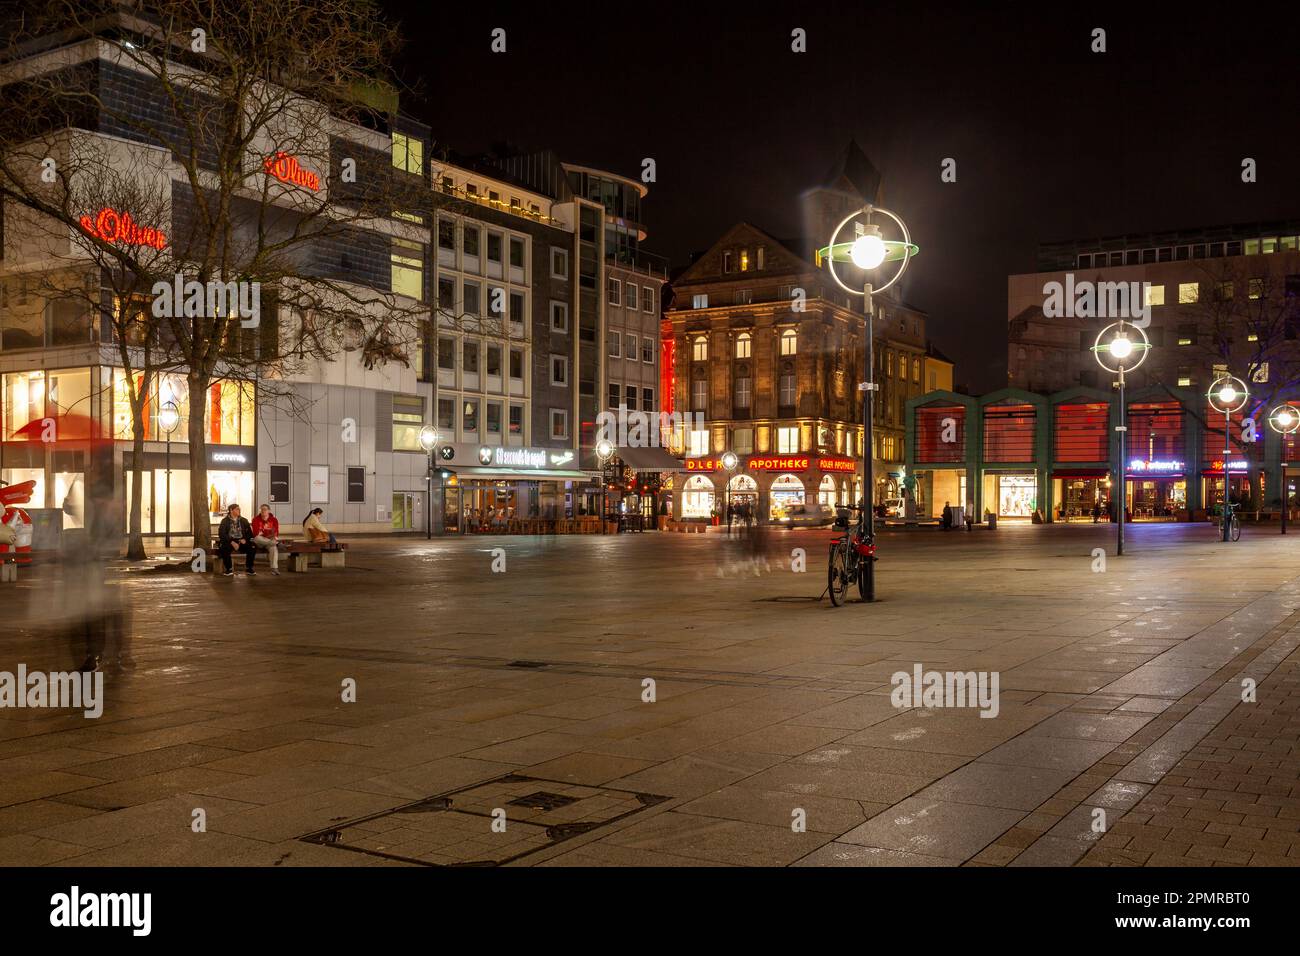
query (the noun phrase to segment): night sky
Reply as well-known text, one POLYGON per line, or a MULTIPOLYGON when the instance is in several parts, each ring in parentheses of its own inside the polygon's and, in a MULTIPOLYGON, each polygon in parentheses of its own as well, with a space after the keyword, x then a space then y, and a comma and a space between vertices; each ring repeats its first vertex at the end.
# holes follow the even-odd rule
POLYGON ((823 178, 850 138, 855 138, 884 175, 884 204, 903 215, 922 249, 905 282, 905 299, 930 314, 930 338, 957 363, 956 380, 978 393, 1005 385, 1006 277, 1034 269, 1038 241, 1300 216, 1296 166, 1300 137, 1300 70, 1293 50, 1300 13, 1253 5, 1170 5, 1164 17, 1094 4, 1084 13, 1000 4, 986 12, 913 4, 885 10, 873 3, 787 4, 788 12, 743 3, 564 3, 431 5, 384 0, 409 37, 400 73, 418 92, 404 93, 403 108, 432 125, 435 139, 471 153, 504 139, 524 149, 553 148, 565 159, 639 177, 642 157, 654 157, 658 176, 646 201, 647 248, 683 266, 733 224, 746 219, 782 238, 800 232, 797 195, 823 178), (1258 161, 1258 183, 1242 184, 1239 164, 1247 155, 1258 161), (1090 53, 1092 28, 1106 28, 1108 53, 1090 53), (490 53, 490 30, 507 29, 507 53, 490 53), (791 29, 807 30, 808 53, 791 53, 791 29), (957 183, 940 182, 940 162, 957 159, 957 183))

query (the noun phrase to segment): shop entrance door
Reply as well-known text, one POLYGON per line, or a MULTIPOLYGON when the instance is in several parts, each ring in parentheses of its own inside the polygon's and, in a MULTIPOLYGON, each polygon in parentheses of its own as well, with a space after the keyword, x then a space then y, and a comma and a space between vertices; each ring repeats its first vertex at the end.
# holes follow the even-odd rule
POLYGON ((397 492, 393 494, 392 519, 392 531, 409 531, 418 530, 416 525, 417 515, 416 495, 412 493, 397 492))

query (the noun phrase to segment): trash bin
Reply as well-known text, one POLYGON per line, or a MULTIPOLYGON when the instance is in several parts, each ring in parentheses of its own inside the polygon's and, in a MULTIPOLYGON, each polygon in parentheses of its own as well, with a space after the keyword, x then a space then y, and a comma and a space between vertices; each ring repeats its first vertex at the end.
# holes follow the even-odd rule
POLYGON ((987 525, 990 530, 995 530, 997 526, 997 514, 991 511, 986 515, 987 525))

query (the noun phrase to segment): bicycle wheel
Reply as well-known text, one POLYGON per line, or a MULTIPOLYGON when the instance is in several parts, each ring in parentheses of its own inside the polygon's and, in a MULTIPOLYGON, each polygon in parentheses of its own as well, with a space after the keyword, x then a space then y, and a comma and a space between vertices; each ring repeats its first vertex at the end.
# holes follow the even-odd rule
POLYGON ((1238 517, 1234 514, 1230 520, 1230 530, 1231 540, 1234 542, 1239 541, 1241 533, 1240 523, 1238 517))
POLYGON ((828 564, 828 589, 833 607, 838 607, 844 605, 851 578, 851 571, 849 565, 849 550, 846 539, 831 545, 828 564))

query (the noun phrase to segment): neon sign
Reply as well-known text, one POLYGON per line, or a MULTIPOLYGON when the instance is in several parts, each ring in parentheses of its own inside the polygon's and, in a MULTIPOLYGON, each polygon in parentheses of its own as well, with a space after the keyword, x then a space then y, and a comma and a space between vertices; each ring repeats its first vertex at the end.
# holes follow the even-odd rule
POLYGON ((718 458, 694 458, 692 459, 686 459, 685 463, 687 471, 714 471, 719 467, 718 458))
MULTIPOLYGON (((1228 460, 1227 465, 1227 471, 1248 471, 1248 463, 1244 460, 1228 460)), ((1224 471, 1224 461, 1220 459, 1211 461, 1209 471, 1220 472, 1224 471)))
POLYGON ((168 244, 165 234, 154 228, 142 227, 136 224, 128 212, 121 212, 106 206, 98 212, 93 220, 88 216, 80 217, 79 224, 86 233, 109 243, 121 243, 125 245, 145 245, 160 250, 168 244))
POLYGON ((856 460, 850 458, 828 457, 820 457, 818 464, 820 469, 824 471, 833 472, 853 473, 856 469, 856 460))
POLYGON ((769 470, 792 471, 806 470, 809 465, 809 456, 799 456, 750 457, 747 467, 751 470, 769 470))
POLYGON ((264 167, 267 173, 282 181, 303 187, 318 192, 320 184, 318 175, 302 168, 297 158, 278 150, 272 157, 267 158, 264 162, 264 167))
POLYGON ((1128 461, 1129 472, 1137 472, 1175 474, 1183 472, 1184 468, 1184 462, 1180 460, 1139 460, 1128 461))

